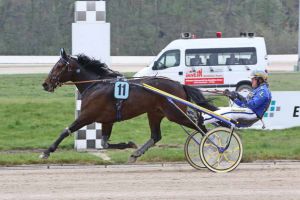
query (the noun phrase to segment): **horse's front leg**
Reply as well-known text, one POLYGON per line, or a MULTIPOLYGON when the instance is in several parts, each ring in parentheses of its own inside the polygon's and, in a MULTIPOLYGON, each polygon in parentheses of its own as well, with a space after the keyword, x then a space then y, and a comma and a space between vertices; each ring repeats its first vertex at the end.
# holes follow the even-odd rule
POLYGON ((104 149, 107 149, 109 146, 108 141, 111 135, 113 124, 114 123, 103 123, 102 126, 102 137, 101 144, 104 149))
POLYGON ((111 135, 113 124, 114 123, 103 123, 102 126, 102 137, 101 144, 104 149, 120 149, 133 148, 137 148, 136 144, 134 142, 130 141, 127 143, 123 142, 115 144, 109 143, 108 142, 111 135))
POLYGON ((52 145, 40 155, 40 158, 45 159, 47 159, 50 155, 50 153, 54 152, 57 148, 60 143, 68 136, 72 133, 78 130, 84 126, 90 123, 84 121, 79 118, 73 122, 70 127, 67 127, 60 135, 52 145))

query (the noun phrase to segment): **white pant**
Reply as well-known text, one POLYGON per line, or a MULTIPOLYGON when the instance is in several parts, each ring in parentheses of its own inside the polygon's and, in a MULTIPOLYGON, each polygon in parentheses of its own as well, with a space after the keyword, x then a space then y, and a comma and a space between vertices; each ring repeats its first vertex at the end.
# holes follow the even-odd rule
MULTIPOLYGON (((220 107, 220 109, 214 112, 220 115, 225 116, 231 119, 236 120, 242 119, 247 121, 247 120, 251 121, 258 120, 257 116, 252 110, 248 108, 236 107, 220 107)), ((203 114, 204 121, 204 125, 213 123, 219 121, 219 120, 206 114, 203 114)))

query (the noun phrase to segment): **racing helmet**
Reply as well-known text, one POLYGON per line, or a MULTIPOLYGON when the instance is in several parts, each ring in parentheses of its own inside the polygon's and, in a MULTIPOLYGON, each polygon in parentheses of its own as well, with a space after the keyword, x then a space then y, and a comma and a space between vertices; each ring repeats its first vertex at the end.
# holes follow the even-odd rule
POLYGON ((262 70, 256 70, 252 71, 252 72, 250 76, 251 80, 253 78, 260 78, 264 81, 267 81, 268 77, 268 75, 266 71, 262 70))

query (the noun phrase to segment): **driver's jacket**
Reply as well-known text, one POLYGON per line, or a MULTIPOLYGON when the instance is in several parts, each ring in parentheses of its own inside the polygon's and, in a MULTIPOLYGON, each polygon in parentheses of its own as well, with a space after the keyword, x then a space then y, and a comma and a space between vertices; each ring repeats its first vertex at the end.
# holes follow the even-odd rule
POLYGON ((250 109, 261 119, 263 116, 263 115, 268 108, 272 98, 271 93, 269 89, 267 84, 263 83, 265 84, 262 84, 258 87, 253 90, 252 93, 249 94, 246 99, 240 99, 238 98, 234 99, 235 104, 236 104, 241 107, 246 107, 250 109))

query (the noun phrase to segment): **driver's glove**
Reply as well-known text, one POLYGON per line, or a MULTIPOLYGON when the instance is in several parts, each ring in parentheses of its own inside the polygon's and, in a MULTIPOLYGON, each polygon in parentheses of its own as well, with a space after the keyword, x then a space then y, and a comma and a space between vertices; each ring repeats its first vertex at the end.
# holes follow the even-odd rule
POLYGON ((230 91, 227 89, 225 89, 223 93, 226 97, 227 96, 232 100, 236 99, 238 97, 238 93, 234 91, 230 91))

